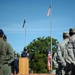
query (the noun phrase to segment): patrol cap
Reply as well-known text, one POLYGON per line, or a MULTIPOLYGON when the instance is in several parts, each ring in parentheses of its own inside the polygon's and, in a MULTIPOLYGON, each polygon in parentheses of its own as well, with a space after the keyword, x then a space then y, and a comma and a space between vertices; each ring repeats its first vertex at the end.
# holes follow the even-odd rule
POLYGON ((69 33, 75 33, 75 28, 70 28, 69 31, 69 33))
POLYGON ((66 36, 70 36, 69 33, 70 32, 63 32, 63 36, 65 37, 66 36))
POLYGON ((0 35, 3 35, 4 33, 2 29, 0 29, 0 35))

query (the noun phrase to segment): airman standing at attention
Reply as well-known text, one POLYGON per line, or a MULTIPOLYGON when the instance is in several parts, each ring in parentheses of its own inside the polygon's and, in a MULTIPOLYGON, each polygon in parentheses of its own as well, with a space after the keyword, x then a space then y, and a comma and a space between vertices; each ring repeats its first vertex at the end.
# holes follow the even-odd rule
POLYGON ((6 45, 4 41, 3 42, 4 33, 2 29, 0 29, 0 75, 7 75, 5 74, 4 73, 4 69, 2 69, 4 61, 5 61, 6 55, 6 45))
POLYGON ((12 73, 14 74, 18 74, 18 68, 19 60, 17 56, 17 54, 15 54, 14 57, 14 61, 12 63, 12 73))
POLYGON ((72 75, 75 75, 75 28, 70 28, 69 31, 70 37, 69 41, 67 45, 67 50, 69 57, 66 59, 69 60, 71 62, 72 66, 72 75))
POLYGON ((3 40, 5 41, 6 45, 6 57, 2 67, 4 70, 4 75, 11 75, 11 64, 14 59, 14 51, 10 44, 7 42, 7 38, 6 35, 4 35, 3 40))
POLYGON ((58 44, 57 49, 58 62, 58 71, 59 71, 57 75, 71 75, 71 71, 70 68, 68 68, 67 66, 71 67, 69 66, 71 65, 70 62, 66 61, 66 57, 68 56, 66 48, 66 45, 65 45, 69 40, 69 33, 65 32, 63 34, 63 41, 62 42, 58 44))
POLYGON ((54 54, 52 61, 53 61, 53 64, 56 69, 56 75, 58 75, 58 61, 57 50, 54 54))

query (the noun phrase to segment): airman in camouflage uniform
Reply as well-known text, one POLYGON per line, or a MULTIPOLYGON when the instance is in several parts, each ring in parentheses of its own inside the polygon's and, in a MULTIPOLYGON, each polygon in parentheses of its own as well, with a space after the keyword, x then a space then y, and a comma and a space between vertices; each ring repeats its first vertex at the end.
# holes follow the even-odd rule
POLYGON ((7 38, 6 35, 4 35, 3 40, 5 41, 6 45, 6 58, 4 62, 2 67, 4 70, 4 75, 11 75, 11 64, 14 59, 14 51, 10 44, 7 42, 7 38))
POLYGON ((71 75, 71 71, 70 68, 67 68, 68 65, 69 67, 71 62, 66 61, 66 57, 68 56, 66 48, 66 45, 65 45, 69 40, 69 33, 65 32, 63 34, 63 38, 64 40, 60 43, 57 45, 57 50, 58 62, 58 71, 59 71, 57 75, 71 75))
POLYGON ((69 41, 66 46, 67 46, 67 50, 69 57, 66 59, 71 62, 72 66, 72 75, 75 75, 75 28, 70 28, 69 31, 70 37, 69 41))
POLYGON ((56 75, 58 75, 58 59, 57 52, 55 52, 52 60, 53 64, 56 69, 56 75))
MULTIPOLYGON (((0 29, 0 75, 4 75, 4 69, 2 67, 6 57, 6 45, 4 41, 3 40, 4 33, 2 29, 0 29)), ((5 73, 5 75, 6 75, 6 74, 5 73)))
POLYGON ((57 52, 55 52, 52 60, 55 67, 56 68, 58 68, 57 57, 57 52))

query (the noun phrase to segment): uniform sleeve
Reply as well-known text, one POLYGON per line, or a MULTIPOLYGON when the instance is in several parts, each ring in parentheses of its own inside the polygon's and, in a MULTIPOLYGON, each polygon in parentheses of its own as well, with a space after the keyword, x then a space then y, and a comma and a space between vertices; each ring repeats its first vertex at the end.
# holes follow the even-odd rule
POLYGON ((57 58, 57 54, 56 51, 53 57, 52 61, 56 69, 58 66, 57 58))
POLYGON ((8 64, 11 64, 14 59, 14 51, 10 44, 8 42, 7 45, 7 53, 6 58, 6 62, 8 62, 8 64))
POLYGON ((60 43, 57 47, 57 51, 58 61, 59 62, 62 64, 66 63, 62 55, 63 52, 61 48, 60 43))
POLYGON ((0 60, 0 64, 3 64, 4 60, 5 62, 6 52, 6 44, 4 42, 1 47, 1 51, 0 60))

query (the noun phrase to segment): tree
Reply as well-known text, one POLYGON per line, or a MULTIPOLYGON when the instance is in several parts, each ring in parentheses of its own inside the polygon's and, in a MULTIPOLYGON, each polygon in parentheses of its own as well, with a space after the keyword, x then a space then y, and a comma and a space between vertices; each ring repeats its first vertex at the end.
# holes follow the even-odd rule
MULTIPOLYGON (((50 38, 51 39, 48 35, 48 37, 40 37, 36 39, 33 40, 27 47, 29 51, 30 56, 30 60, 29 64, 31 65, 29 65, 32 70, 37 73, 46 73, 47 71, 47 60, 48 48, 50 48, 50 40, 51 42, 50 38)), ((58 43, 57 39, 52 38, 52 53, 53 51, 52 55, 53 55, 56 49, 56 44, 58 43)))

